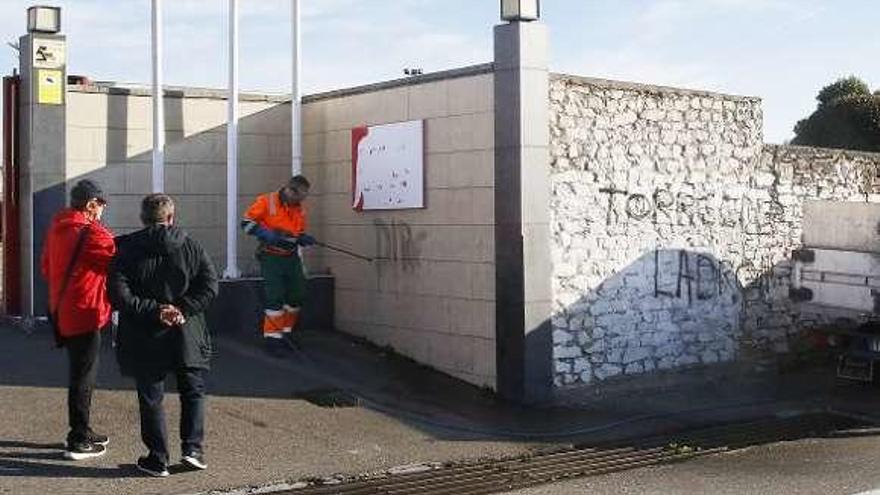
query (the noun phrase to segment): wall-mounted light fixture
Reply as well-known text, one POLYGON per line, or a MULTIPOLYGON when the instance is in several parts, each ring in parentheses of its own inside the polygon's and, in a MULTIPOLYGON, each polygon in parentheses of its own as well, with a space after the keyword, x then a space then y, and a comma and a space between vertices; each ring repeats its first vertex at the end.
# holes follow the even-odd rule
POLYGON ((54 34, 60 32, 61 28, 61 7, 41 6, 32 6, 27 9, 27 28, 29 33, 35 33, 33 32, 54 34))
POLYGON ((505 21, 534 21, 539 19, 540 15, 540 0, 501 0, 501 19, 505 21))

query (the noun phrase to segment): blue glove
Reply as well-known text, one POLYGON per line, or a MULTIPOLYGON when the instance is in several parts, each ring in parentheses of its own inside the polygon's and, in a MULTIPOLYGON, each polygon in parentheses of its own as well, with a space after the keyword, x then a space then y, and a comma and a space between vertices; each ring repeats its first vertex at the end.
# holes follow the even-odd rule
POLYGON ((276 245, 281 238, 281 235, 277 231, 265 228, 261 226, 257 226, 252 230, 252 234, 258 238, 262 242, 269 245, 276 245))
POLYGON ((298 247, 297 238, 293 237, 285 236, 280 236, 278 240, 274 245, 279 248, 284 249, 290 251, 295 251, 298 247))
POLYGON ((301 246, 305 247, 314 245, 318 242, 314 237, 306 233, 301 233, 297 238, 297 243, 301 246))

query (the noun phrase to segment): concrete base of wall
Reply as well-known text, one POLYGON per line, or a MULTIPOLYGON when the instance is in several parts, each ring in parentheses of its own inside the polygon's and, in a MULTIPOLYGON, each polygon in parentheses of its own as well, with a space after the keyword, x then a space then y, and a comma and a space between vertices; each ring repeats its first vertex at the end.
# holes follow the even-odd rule
MULTIPOLYGON (((248 278, 235 280, 221 281, 219 294, 208 313, 208 323, 214 333, 237 339, 246 340, 259 336, 263 314, 263 305, 264 297, 261 278, 248 278)), ((307 284, 307 297, 297 330, 330 330, 334 328, 334 277, 326 275, 316 275, 309 277, 307 284)))

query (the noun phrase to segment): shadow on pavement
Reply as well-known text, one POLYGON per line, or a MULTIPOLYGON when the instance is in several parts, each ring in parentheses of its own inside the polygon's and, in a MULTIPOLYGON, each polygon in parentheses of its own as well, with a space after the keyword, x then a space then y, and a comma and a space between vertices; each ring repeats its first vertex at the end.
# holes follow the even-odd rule
MULTIPOLYGON (((301 349, 283 360, 266 354, 259 336, 218 337, 215 342, 216 354, 207 377, 209 394, 214 396, 279 399, 305 401, 320 408, 361 407, 391 416, 436 438, 460 440, 511 439, 506 430, 515 430, 525 425, 547 425, 555 416, 571 418, 571 409, 533 409, 501 401, 490 391, 472 386, 407 359, 389 351, 337 332, 308 330, 301 333, 301 349)), ((0 328, 0 386, 66 388, 66 357, 63 350, 55 348, 48 329, 38 327, 29 333, 20 329, 0 328)), ((98 386, 101 390, 133 390, 133 380, 120 375, 107 332, 103 341, 98 386)), ((169 380, 169 391, 174 392, 173 380, 169 380)))
MULTIPOLYGON (((51 464, 40 462, 30 462, 22 459, 23 455, 18 453, 8 458, 5 453, 0 452, 0 476, 5 477, 21 476, 26 477, 71 478, 103 478, 107 479, 134 476, 138 474, 134 464, 124 464, 114 468, 98 467, 80 464, 51 464)), ((55 458, 59 458, 59 454, 54 453, 55 458)))
MULTIPOLYGON (((360 407, 386 415, 440 440, 575 441, 601 440, 647 432, 668 432, 760 415, 776 408, 821 408, 844 396, 851 404, 865 393, 859 389, 837 386, 829 370, 817 369, 788 376, 776 374, 757 375, 733 382, 725 378, 716 381, 699 374, 686 389, 641 391, 616 397, 584 397, 581 401, 563 406, 530 407, 503 401, 486 389, 477 388, 388 351, 338 332, 309 330, 301 333, 301 349, 283 360, 264 353, 259 336, 239 335, 216 338, 216 355, 207 378, 211 396, 278 399, 307 402, 314 406, 330 408, 360 407)), ((17 329, 0 329, 0 386, 66 387, 66 356, 54 347, 47 329, 27 333, 17 329)), ((119 375, 112 349, 105 338, 98 387, 104 390, 133 390, 132 380, 119 375)), ((255 427, 266 426, 257 419, 245 421, 255 427)))

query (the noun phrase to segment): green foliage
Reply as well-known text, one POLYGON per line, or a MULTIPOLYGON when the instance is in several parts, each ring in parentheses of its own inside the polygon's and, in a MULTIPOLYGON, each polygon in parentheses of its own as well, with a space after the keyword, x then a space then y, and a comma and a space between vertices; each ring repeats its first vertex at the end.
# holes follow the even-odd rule
POLYGON ((848 76, 850 77, 840 79, 833 83, 822 88, 816 98, 819 102, 819 107, 830 104, 833 104, 835 100, 852 96, 860 96, 871 95, 870 89, 866 83, 855 76, 848 76))
POLYGON ((795 134, 792 144, 880 152, 880 91, 872 93, 866 82, 852 76, 837 81, 823 88, 816 97, 819 102, 816 110, 809 117, 798 122, 794 128, 795 134))

